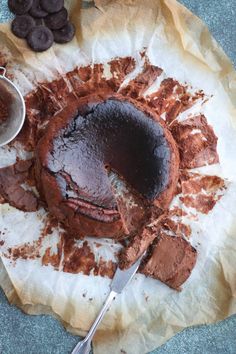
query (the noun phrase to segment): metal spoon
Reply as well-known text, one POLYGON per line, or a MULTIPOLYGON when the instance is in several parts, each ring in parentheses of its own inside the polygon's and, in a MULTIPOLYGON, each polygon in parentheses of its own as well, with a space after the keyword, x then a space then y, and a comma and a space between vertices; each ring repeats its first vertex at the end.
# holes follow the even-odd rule
POLYGON ((9 115, 7 119, 4 123, 0 124, 0 147, 7 144, 11 141, 17 136, 21 129, 24 123, 25 119, 25 115, 26 111, 24 98, 17 87, 5 76, 7 70, 3 67, 0 67, 0 72, 3 72, 0 75, 0 97, 7 106, 9 111, 9 115))
POLYGON ((91 343, 97 328, 107 311, 110 307, 112 302, 116 296, 116 295, 121 293, 124 288, 131 280, 134 276, 138 269, 143 258, 145 254, 143 254, 131 267, 123 271, 118 267, 115 274, 110 287, 110 292, 102 308, 95 321, 91 327, 86 337, 81 341, 77 345, 73 350, 72 354, 89 354, 91 349, 91 343))

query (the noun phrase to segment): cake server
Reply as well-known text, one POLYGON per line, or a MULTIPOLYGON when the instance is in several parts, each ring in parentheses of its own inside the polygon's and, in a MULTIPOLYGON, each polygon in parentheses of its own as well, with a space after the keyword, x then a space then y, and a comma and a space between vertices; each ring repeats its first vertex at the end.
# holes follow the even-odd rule
POLYGON ((11 103, 7 102, 9 105, 9 116, 4 126, 0 127, 0 147, 7 144, 11 141, 17 136, 21 129, 24 123, 25 119, 25 115, 26 111, 24 98, 18 88, 14 84, 13 82, 8 79, 5 75, 7 70, 3 67, 0 67, 0 98, 3 93, 7 93, 11 98, 11 103))
POLYGON ((128 283, 129 283, 136 273, 145 254, 145 252, 131 267, 125 270, 122 270, 118 267, 115 273, 114 277, 110 286, 110 292, 101 310, 85 338, 77 344, 72 353, 73 354, 89 354, 91 349, 91 343, 94 336, 97 328, 108 310, 117 294, 120 294, 128 283))

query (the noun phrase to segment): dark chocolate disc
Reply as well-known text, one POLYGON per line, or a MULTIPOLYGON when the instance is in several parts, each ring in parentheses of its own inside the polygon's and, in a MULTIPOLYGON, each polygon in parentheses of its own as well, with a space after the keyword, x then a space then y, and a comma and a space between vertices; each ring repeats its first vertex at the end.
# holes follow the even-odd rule
POLYGON ((33 1, 34 0, 8 0, 8 6, 11 12, 12 12, 17 15, 22 15, 28 12, 32 5, 33 1))
POLYGON ((29 33, 33 28, 35 26, 35 22, 33 18, 31 16, 27 15, 19 15, 21 16, 16 16, 16 17, 13 21, 11 27, 12 31, 17 37, 22 38, 26 38, 29 33))
POLYGON ((33 28, 28 35, 27 38, 28 45, 35 51, 37 52, 41 52, 46 50, 52 46, 53 42, 53 35, 51 31, 51 30, 44 26, 40 25, 33 28))
POLYGON ((40 4, 40 1, 38 0, 33 0, 33 3, 31 8, 29 12, 31 16, 35 17, 36 18, 42 18, 47 16, 48 14, 48 12, 43 9, 40 4))
POLYGON ((34 21, 35 19, 35 23, 38 27, 40 25, 44 25, 44 21, 43 18, 35 18, 34 21))
POLYGON ((53 14, 49 14, 45 19, 45 25, 49 28, 53 30, 56 30, 61 28, 67 24, 68 13, 66 9, 63 7, 60 11, 53 14))
POLYGON ((75 28, 73 24, 69 22, 67 22, 67 24, 63 27, 61 29, 55 30, 53 31, 54 39, 55 42, 61 44, 69 42, 72 40, 75 34, 75 28))
POLYGON ((59 11, 63 8, 64 4, 64 0, 40 0, 40 3, 43 9, 49 13, 54 13, 59 11))

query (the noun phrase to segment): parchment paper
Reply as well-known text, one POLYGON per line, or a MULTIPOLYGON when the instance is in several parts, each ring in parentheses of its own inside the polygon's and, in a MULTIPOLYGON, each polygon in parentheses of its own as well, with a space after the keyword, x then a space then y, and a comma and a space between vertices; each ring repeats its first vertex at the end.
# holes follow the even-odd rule
MULTIPOLYGON (((16 38, 9 30, 9 25, 0 25, 0 52, 7 64, 7 70, 13 80, 25 95, 35 88, 37 82, 50 81, 75 67, 91 63, 107 62, 114 57, 132 55, 137 61, 137 73, 142 65, 139 56, 140 49, 147 48, 147 55, 152 63, 162 68, 167 76, 192 86, 196 90, 201 89, 212 98, 200 108, 196 107, 178 118, 185 119, 187 115, 195 110, 204 114, 218 137, 218 152, 220 159, 220 164, 201 168, 194 171, 203 174, 215 174, 227 180, 227 189, 213 210, 207 215, 198 213, 198 220, 184 220, 192 226, 193 233, 190 241, 198 250, 199 255, 196 266, 189 280, 185 283, 181 292, 174 291, 158 281, 137 274, 131 285, 116 300, 100 326, 94 342, 94 353, 117 353, 142 354, 153 350, 179 331, 188 326, 218 321, 236 312, 236 157, 236 132, 234 128, 236 120, 236 75, 228 59, 211 36, 202 22, 174 0, 156 0, 96 1, 97 8, 93 8, 80 10, 79 2, 70 0, 66 5, 71 10, 71 17, 77 28, 76 37, 70 44, 64 46, 56 45, 45 53, 35 54, 27 48, 24 41, 16 38)), ((9 300, 22 308, 29 313, 52 313, 63 322, 66 327, 75 333, 85 334, 99 310, 109 290, 110 279, 106 278, 65 273, 41 265, 41 259, 11 261, 3 255, 7 248, 36 240, 44 226, 47 219, 46 212, 42 209, 35 213, 24 213, 3 203, 0 207, 0 227, 4 234, 5 245, 1 247, 0 282, 9 300)), ((0 167, 7 166, 15 162, 16 156, 23 158, 30 157, 21 149, 1 148, 0 153, 0 167)), ((44 239, 43 247, 56 247, 59 231, 55 229, 52 234, 44 239)), ((109 260, 114 254, 110 246, 112 242, 105 242, 98 252, 109 260)), ((180 200, 175 198, 172 205, 180 205, 180 200)), ((89 243, 93 248, 94 240, 89 239, 89 243)))

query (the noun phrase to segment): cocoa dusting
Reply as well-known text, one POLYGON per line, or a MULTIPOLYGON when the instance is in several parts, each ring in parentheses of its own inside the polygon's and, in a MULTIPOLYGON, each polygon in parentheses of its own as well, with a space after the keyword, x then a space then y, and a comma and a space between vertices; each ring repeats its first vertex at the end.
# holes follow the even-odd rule
POLYGON ((170 217, 176 216, 177 217, 182 217, 188 215, 184 210, 176 206, 174 207, 173 208, 169 210, 168 215, 170 217))
POLYGON ((117 264, 114 262, 110 260, 111 261, 105 261, 101 256, 99 261, 95 266, 94 271, 94 275, 99 275, 103 277, 108 277, 111 279, 113 278, 117 267, 117 264))
POLYGON ((3 246, 5 242, 6 241, 0 240, 0 246, 3 246))
POLYGON ((78 247, 76 244, 76 240, 69 238, 64 233, 64 241, 63 250, 64 254, 63 261, 63 271, 76 274, 78 273, 82 273, 86 275, 92 274, 112 278, 114 274, 116 267, 115 263, 111 261, 104 261, 101 256, 98 262, 95 260, 95 256, 88 244, 85 240, 82 245, 78 247))
POLYGON ((164 230, 168 230, 173 236, 177 236, 189 238, 191 234, 191 228, 190 226, 185 224, 178 220, 179 221, 174 221, 174 220, 170 218, 166 218, 162 223, 162 229, 164 230))
MULTIPOLYGON (((42 265, 47 266, 52 266, 56 271, 61 270, 65 272, 76 274, 80 273, 88 275, 92 274, 106 277, 113 278, 117 266, 116 263, 110 260, 106 262, 102 257, 97 261, 95 260, 95 256, 88 244, 87 240, 83 242, 82 246, 78 246, 76 240, 63 233, 60 234, 60 239, 54 251, 50 246, 43 252, 44 238, 46 237, 45 232, 46 229, 43 229, 40 238, 31 243, 26 243, 17 247, 8 248, 8 249, 4 256, 14 261, 21 259, 27 260, 28 259, 35 260, 33 259, 41 258, 42 265)), ((4 241, 0 241, 0 246, 4 245, 4 241)))
POLYGON ((38 86, 36 90, 30 93, 25 97, 26 111, 26 118, 24 126, 20 133, 16 138, 15 141, 20 142, 26 150, 30 151, 34 150, 36 144, 43 132, 49 121, 54 115, 67 105, 67 98, 70 93, 70 86, 68 86, 68 80, 62 77, 62 78, 53 81, 48 83, 42 83, 38 86))
POLYGON ((5 257, 9 258, 14 261, 15 261, 18 259, 23 259, 25 260, 30 259, 32 260, 40 257, 39 246, 38 242, 35 242, 31 245, 30 243, 26 243, 18 247, 12 248, 8 248, 8 254, 5 254, 5 257))
POLYGON ((93 243, 95 244, 96 248, 99 248, 103 245, 97 242, 93 243))
POLYGON ((195 173, 190 173, 186 171, 182 173, 180 178, 182 191, 183 196, 179 197, 185 206, 193 208, 202 213, 207 214, 212 210, 217 202, 223 195, 226 188, 225 181, 217 176, 203 176, 199 174, 195 173))
POLYGON ((112 75, 112 77, 113 85, 116 91, 117 91, 121 84, 124 80, 126 76, 134 70, 135 66, 135 62, 134 58, 130 57, 125 57, 123 58, 119 58, 119 60, 115 59, 111 61, 108 63, 110 66, 110 71, 112 75))
POLYGON ((0 194, 4 200, 12 206, 24 211, 28 212, 32 212, 37 210, 38 206, 38 201, 36 196, 30 191, 23 189, 22 184, 26 181, 30 174, 30 170, 33 164, 32 160, 28 160, 24 161, 23 160, 17 162, 13 165, 5 167, 0 169, 0 194))
POLYGON ((66 241, 65 239, 64 250, 63 270, 64 272, 73 273, 79 273, 81 272, 86 275, 89 275, 93 269, 95 265, 95 257, 90 248, 87 241, 84 241, 82 247, 77 247, 72 239, 67 239, 66 241))
POLYGON ((140 74, 137 75, 137 77, 129 82, 128 85, 120 90, 119 93, 125 96, 126 97, 130 97, 133 99, 137 99, 141 97, 144 93, 154 82, 161 74, 163 70, 158 67, 154 66, 145 61, 144 65, 143 70, 140 74))
MULTIPOLYGON (((17 247, 8 248, 8 252, 4 254, 5 257, 15 261, 19 258, 24 259, 31 259, 31 260, 43 257, 42 255, 44 251, 43 248, 44 238, 45 240, 46 236, 52 232, 52 228, 56 227, 59 223, 53 218, 49 215, 47 219, 44 222, 44 226, 41 231, 39 238, 31 243, 25 243, 17 247)), ((61 245, 63 241, 61 238, 57 246, 57 252, 60 253, 62 249, 61 245)), ((46 251, 46 255, 44 259, 45 263, 49 257, 47 259, 47 256, 51 255, 47 249, 46 251)), ((47 264, 50 264, 49 260, 47 264)))
POLYGON ((219 190, 223 191, 226 187, 225 185, 225 181, 221 178, 217 176, 206 175, 202 175, 195 173, 191 173, 186 171, 182 171, 180 177, 182 193, 185 194, 197 194, 203 191, 207 192, 208 193, 214 193, 218 190, 219 190))
POLYGON ((213 198, 210 194, 209 196, 203 195, 199 195, 194 198, 195 197, 188 196, 180 197, 180 199, 184 204, 185 206, 194 208, 198 211, 202 213, 207 214, 213 209, 216 203, 222 196, 218 196, 213 199, 213 198))
POLYGON ((195 168, 218 163, 219 159, 217 152, 217 139, 211 126, 207 124, 207 121, 204 115, 201 115, 189 118, 182 122, 175 122, 170 128, 173 136, 179 148, 180 154, 180 167, 184 169, 185 168, 195 168))
POLYGON ((5 104, 1 98, 0 99, 0 125, 7 120, 7 119, 9 115, 9 110, 7 104, 6 106, 6 102, 5 104))
POLYGON ((147 99, 151 108, 156 111, 160 115, 165 114, 165 120, 168 125, 172 123, 176 119, 179 114, 194 105, 195 102, 200 99, 203 100, 205 94, 201 91, 194 93, 193 95, 188 92, 188 87, 180 84, 179 82, 171 78, 167 78, 162 81, 160 87, 157 92, 152 93, 147 99))
POLYGON ((42 265, 48 266, 49 265, 53 266, 56 269, 54 270, 59 270, 59 267, 61 259, 62 254, 62 250, 60 246, 60 244, 58 244, 57 247, 57 253, 53 253, 51 249, 51 247, 47 248, 42 258, 42 265))

